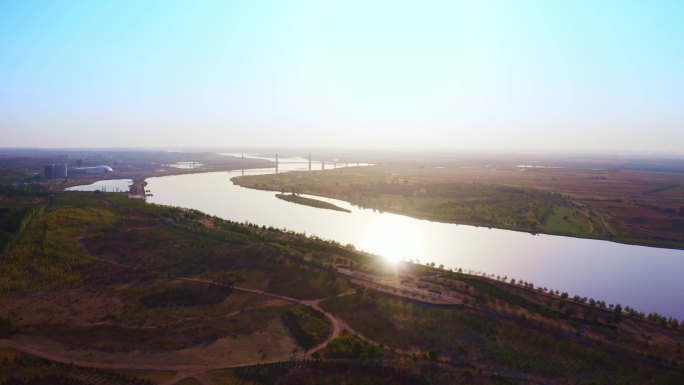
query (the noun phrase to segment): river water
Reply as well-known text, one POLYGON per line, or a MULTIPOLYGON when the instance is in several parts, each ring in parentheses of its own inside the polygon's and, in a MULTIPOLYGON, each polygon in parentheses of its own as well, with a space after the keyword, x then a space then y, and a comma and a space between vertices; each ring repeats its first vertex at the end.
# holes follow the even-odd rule
POLYGON ((69 187, 64 190, 66 191, 91 191, 114 192, 128 192, 133 181, 130 179, 111 179, 109 180, 105 180, 97 181, 89 185, 84 185, 69 187))
MULTIPOLYGON (((147 188, 154 195, 147 200, 152 203, 196 209, 226 219, 288 229, 348 244, 391 260, 418 259, 421 263, 432 262, 450 268, 479 271, 527 281, 556 290, 629 306, 647 313, 653 311, 680 319, 684 317, 684 251, 628 245, 604 241, 545 235, 532 235, 528 233, 436 222, 356 207, 346 202, 327 198, 317 198, 348 209, 351 213, 320 209, 291 203, 275 198, 275 192, 248 189, 233 184, 229 179, 235 176, 274 173, 274 168, 265 169, 206 173, 148 178, 147 188)), ((308 169, 308 160, 300 158, 280 158, 278 172, 308 169)), ((313 162, 312 169, 321 170, 321 162, 313 162)), ((327 163, 325 169, 336 167, 327 163)))

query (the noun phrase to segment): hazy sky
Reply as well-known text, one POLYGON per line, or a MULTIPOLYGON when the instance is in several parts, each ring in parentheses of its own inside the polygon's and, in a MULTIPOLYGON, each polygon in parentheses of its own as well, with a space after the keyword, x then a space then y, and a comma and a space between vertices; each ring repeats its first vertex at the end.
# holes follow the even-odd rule
POLYGON ((0 146, 157 146, 409 146, 455 148, 597 149, 684 152, 684 1, 676 1, 413 1, 182 1, 47 1, 5 0, 0 2, 0 146))

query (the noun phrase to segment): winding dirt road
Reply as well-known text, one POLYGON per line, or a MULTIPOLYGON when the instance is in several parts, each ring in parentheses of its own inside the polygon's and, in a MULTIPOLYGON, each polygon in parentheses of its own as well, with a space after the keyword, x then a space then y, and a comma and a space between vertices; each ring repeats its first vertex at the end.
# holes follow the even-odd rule
MULTIPOLYGON (((0 339, 0 348, 10 348, 26 354, 52 361, 79 366, 115 370, 152 370, 177 372, 174 377, 159 385, 172 385, 188 378, 193 378, 204 385, 215 385, 206 373, 213 370, 248 366, 282 361, 283 360, 261 361, 241 364, 217 366, 197 365, 156 365, 121 363, 109 363, 78 360, 62 356, 58 354, 39 350, 33 347, 21 345, 12 340, 0 339)), ((318 304, 327 298, 312 300, 303 300, 260 290, 237 286, 231 286, 235 290, 267 296, 306 306, 322 313, 330 320, 332 327, 331 333, 326 339, 306 352, 302 358, 309 358, 316 352, 322 349, 333 339, 337 337, 346 329, 366 339, 347 325, 344 321, 325 311, 318 304)), ((209 284, 222 285, 219 283, 205 280, 190 278, 178 278, 185 281, 209 284)), ((337 296, 350 295, 354 292, 347 292, 337 296)))
MULTIPOLYGON (((317 352, 323 348, 332 340, 337 337, 346 329, 350 332, 369 342, 374 342, 365 337, 351 327, 345 322, 320 307, 320 302, 327 299, 350 295, 356 292, 350 291, 334 296, 311 300, 304 300, 273 293, 262 290, 238 286, 230 286, 235 290, 268 296, 274 298, 303 305, 311 308, 325 315, 332 324, 332 331, 326 339, 306 352, 306 358, 311 357, 313 353, 317 352)), ((205 280, 190 278, 178 278, 182 280, 199 283, 219 285, 229 287, 228 285, 224 285, 216 282, 205 280)))
MULTIPOLYGON (((204 365, 159 365, 97 362, 93 361, 77 360, 54 353, 41 350, 34 347, 21 345, 11 340, 0 339, 0 348, 10 348, 26 354, 52 361, 86 367, 116 370, 152 370, 177 372, 175 376, 159 385, 172 385, 188 378, 193 378, 203 385, 214 385, 206 373, 213 370, 239 367, 278 362, 283 360, 259 361, 255 362, 231 365, 214 366, 204 365)), ((374 342, 352 329, 346 322, 325 311, 319 306, 320 302, 326 299, 353 294, 354 291, 346 292, 336 296, 311 300, 304 300, 273 293, 262 290, 238 286, 227 285, 217 282, 195 278, 179 277, 173 277, 177 280, 230 287, 234 290, 262 295, 306 306, 311 308, 323 314, 331 322, 332 328, 331 332, 326 339, 310 349, 301 358, 311 358, 314 353, 324 348, 332 340, 342 334, 345 329, 369 342, 374 342)), ((92 255, 80 238, 81 250, 87 255, 92 255)), ((124 267, 129 267, 115 262, 98 259, 103 262, 124 267)))
MULTIPOLYGON (((176 376, 158 385, 174 385, 185 379, 194 379, 203 385, 215 385, 207 373, 214 370, 251 366, 257 364, 264 364, 282 362, 282 360, 261 361, 241 364, 216 366, 204 365, 155 365, 120 363, 108 363, 76 360, 53 353, 42 351, 29 346, 20 345, 14 341, 0 338, 0 348, 10 348, 26 354, 57 362, 92 368, 116 370, 147 370, 176 372, 176 376)), ((324 348, 330 341, 338 336, 345 330, 368 342, 378 344, 351 327, 344 321, 325 311, 319 306, 320 302, 326 299, 349 295, 354 293, 353 291, 340 294, 335 296, 312 300, 304 300, 255 289, 237 286, 231 286, 234 290, 263 295, 307 306, 320 312, 328 318, 333 326, 329 337, 306 352, 302 358, 309 358, 316 352, 324 348)), ((502 370, 496 370, 499 374, 510 379, 543 385, 553 385, 548 380, 535 376, 509 372, 502 370)), ((220 283, 192 278, 177 278, 181 280, 209 284, 220 285, 220 283)), ((410 355, 409 351, 395 349, 394 351, 401 354, 410 355)), ((435 363, 439 365, 454 366, 442 363, 435 363)))

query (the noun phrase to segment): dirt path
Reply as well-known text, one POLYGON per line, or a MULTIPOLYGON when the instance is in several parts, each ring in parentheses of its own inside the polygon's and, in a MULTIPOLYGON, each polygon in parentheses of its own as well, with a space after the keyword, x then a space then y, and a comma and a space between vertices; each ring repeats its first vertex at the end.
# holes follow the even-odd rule
MULTIPOLYGON (((87 361, 65 357, 55 353, 47 352, 33 346, 22 346, 11 340, 0 339, 0 348, 11 348, 26 354, 57 362, 100 369, 121 370, 156 370, 177 372, 174 377, 159 385, 173 385, 184 379, 192 378, 198 381, 203 385, 214 385, 206 373, 212 370, 247 366, 268 363, 263 361, 231 365, 214 366, 202 365, 161 365, 118 363, 111 363, 87 361)), ((313 354, 324 348, 335 338, 341 335, 345 329, 365 341, 376 344, 376 342, 357 331, 344 321, 320 307, 320 302, 327 299, 354 294, 355 291, 346 292, 335 296, 311 300, 305 300, 269 292, 262 290, 238 286, 231 286, 234 290, 266 296, 306 306, 323 314, 330 322, 332 326, 331 332, 326 339, 304 353, 303 358, 311 358, 313 354)), ((176 278, 184 281, 215 285, 228 286, 216 282, 194 278, 176 278)), ((281 360, 274 360, 271 362, 278 362, 281 360)))
MULTIPOLYGON (((326 339, 306 352, 305 355, 308 359, 314 353, 322 349, 332 340, 337 337, 346 329, 356 334, 358 334, 345 323, 330 313, 323 310, 318 304, 327 298, 323 298, 312 300, 304 300, 268 292, 263 290, 249 288, 238 286, 232 286, 232 289, 245 292, 263 295, 303 305, 311 308, 325 315, 331 323, 332 327, 332 331, 326 339)), ((200 283, 220 285, 224 286, 222 284, 206 280, 191 278, 178 278, 182 280, 200 283)), ((329 298, 333 298, 352 294, 355 292, 349 291, 329 298)))
POLYGON ((350 291, 335 296, 313 300, 305 301, 307 306, 310 306, 323 314, 332 322, 332 331, 326 339, 306 352, 306 356, 310 358, 315 353, 327 346, 329 342, 340 335, 345 329, 350 330, 348 326, 341 320, 330 313, 326 312, 319 306, 320 302, 326 299, 335 298, 350 295, 355 293, 355 291, 350 291))
MULTIPOLYGON (((22 346, 12 340, 0 340, 0 348, 10 348, 26 354, 57 362, 100 369, 121 370, 156 370, 177 372, 174 377, 159 385, 173 385, 184 379, 192 378, 198 381, 203 385, 214 385, 206 372, 213 370, 227 368, 247 366, 267 363, 263 361, 225 366, 177 365, 156 365, 121 363, 109 363, 78 360, 62 356, 58 354, 44 351, 31 346, 22 346)), ((303 300, 260 290, 237 286, 232 286, 234 290, 262 295, 303 305, 314 309, 325 315, 330 321, 332 325, 332 331, 326 339, 306 352, 303 358, 309 358, 314 353, 324 348, 333 339, 337 337, 346 329, 362 338, 372 342, 355 331, 340 319, 322 309, 319 304, 324 298, 313 300, 303 300)), ((221 285, 218 283, 205 280, 189 278, 178 278, 185 281, 221 285)), ((355 292, 346 292, 337 296, 351 295, 355 292)), ((279 362, 279 359, 272 362, 279 362)))
MULTIPOLYGON (((326 340, 323 341, 306 352, 306 357, 309 358, 314 353, 322 349, 332 340, 337 337, 345 330, 371 343, 378 344, 378 343, 360 333, 345 322, 332 314, 324 310, 319 306, 320 302, 327 299, 350 295, 356 292, 352 291, 329 297, 310 300, 304 300, 268 292, 262 290, 236 286, 231 287, 236 290, 268 296, 303 305, 311 308, 323 314, 328 318, 332 325, 332 331, 326 340)), ((213 282, 204 280, 187 278, 181 278, 184 280, 212 284, 218 284, 213 282)))
POLYGON ((207 370, 198 369, 198 370, 187 371, 183 371, 179 372, 172 378, 166 381, 159 384, 160 385, 173 385, 178 383, 183 380, 190 378, 197 380, 200 384, 205 385, 214 385, 213 381, 209 378, 207 374, 207 370))
MULTIPOLYGON (((115 370, 119 369, 158 370, 173 371, 177 373, 173 378, 159 385, 173 385, 187 378, 193 378, 205 385, 214 385, 206 373, 211 370, 225 368, 246 366, 263 363, 263 361, 225 366, 215 367, 192 365, 172 365, 166 366, 139 364, 118 364, 76 360, 28 346, 21 346, 12 340, 0 340, 0 348, 11 348, 24 353, 52 361, 80 366, 115 370)), ((323 310, 319 305, 321 301, 331 298, 339 297, 353 294, 356 291, 350 291, 329 297, 310 300, 304 300, 261 290, 238 286, 231 286, 212 281, 193 278, 176 277, 176 279, 191 282, 231 287, 232 289, 244 292, 267 296, 273 298, 307 306, 325 315, 332 325, 332 330, 326 339, 307 351, 302 358, 311 358, 314 353, 326 347, 330 341, 342 334, 345 329, 355 334, 368 342, 374 342, 353 329, 342 320, 323 310)), ((84 242, 82 234, 78 239, 81 250, 85 255, 92 256, 84 242)), ((129 266, 97 258, 102 262, 117 266, 129 268, 129 266)))
MULTIPOLYGON (((203 385, 214 385, 207 375, 208 371, 219 369, 255 365, 269 362, 260 361, 249 363, 212 367, 205 365, 161 365, 95 362, 73 359, 50 352, 46 352, 35 346, 21 346, 10 340, 0 340, 0 348, 11 348, 26 354, 57 362, 92 368, 118 370, 124 369, 143 370, 159 370, 176 372, 175 377, 159 385, 173 385, 187 378, 194 378, 203 385)), ((301 358, 311 358, 313 354, 323 349, 335 338, 341 335, 345 329, 360 338, 368 342, 377 344, 376 342, 357 331, 341 319, 326 311, 320 307, 320 302, 327 299, 354 294, 355 291, 346 292, 335 296, 310 300, 305 300, 269 292, 262 290, 238 286, 231 286, 234 290, 266 296, 306 306, 323 314, 330 322, 332 326, 331 332, 326 339, 304 353, 301 358)), ((192 278, 174 277, 180 280, 215 285, 228 286, 214 281, 192 278)), ((85 255, 92 256, 85 243, 81 234, 78 239, 81 250, 85 255)), ((105 260, 97 258, 102 262, 116 266, 129 268, 129 266, 112 261, 105 260)))
MULTIPOLYGON (((282 360, 260 361, 230 365, 164 365, 96 362, 69 358, 55 353, 46 352, 35 346, 23 346, 11 340, 0 339, 0 348, 10 348, 26 354, 57 362, 98 369, 121 370, 147 370, 176 372, 175 376, 159 385, 174 385, 185 379, 194 379, 203 385, 215 385, 207 373, 212 370, 234 368, 262 364, 281 362, 282 360)), ((343 320, 321 308, 319 303, 328 299, 355 294, 355 290, 329 297, 310 300, 305 300, 269 292, 263 290, 237 286, 225 285, 217 282, 195 278, 174 277, 175 279, 192 282, 230 287, 235 290, 266 296, 306 306, 323 314, 330 322, 332 326, 331 331, 326 339, 304 353, 303 358, 311 358, 313 354, 323 349, 335 338, 339 336, 346 330, 369 343, 379 344, 353 328, 343 320)), ((83 233, 78 238, 81 250, 85 255, 92 256, 83 240, 83 233)), ((102 262, 117 266, 129 268, 129 266, 115 262, 96 258, 102 262)), ((408 355, 413 352, 397 349, 393 349, 396 353, 408 355)), ((385 284, 374 279, 364 278, 378 284, 385 284)), ((337 274, 348 275, 338 269, 337 274)), ((398 295, 414 300, 407 295, 398 295)))

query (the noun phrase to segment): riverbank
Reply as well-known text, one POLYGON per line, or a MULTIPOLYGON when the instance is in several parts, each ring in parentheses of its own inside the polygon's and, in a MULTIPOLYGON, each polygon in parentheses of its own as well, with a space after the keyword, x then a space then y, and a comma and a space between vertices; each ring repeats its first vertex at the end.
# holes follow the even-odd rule
POLYGON ((136 198, 146 200, 146 194, 145 187, 147 184, 144 177, 140 177, 132 179, 133 182, 130 187, 129 192, 129 197, 136 198))
MULTIPOLYGON (((274 198, 274 192, 243 188, 231 182, 231 177, 240 175, 240 171, 231 173, 213 173, 149 179, 147 188, 155 195, 147 200, 152 203, 199 210, 218 217, 309 234, 347 244, 382 257, 386 261, 417 260, 456 269, 460 268, 510 276, 583 296, 603 298, 606 302, 628 304, 646 312, 658 311, 681 318, 684 303, 672 288, 680 288, 682 284, 677 272, 684 268, 684 256, 677 250, 628 246, 615 242, 606 242, 572 237, 539 235, 531 236, 527 233, 471 226, 464 226, 417 219, 404 215, 357 207, 342 201, 319 198, 353 212, 343 215, 331 210, 315 210, 274 198), (660 282, 645 290, 634 285, 634 273, 644 282, 660 282)), ((267 179, 278 179, 274 174, 267 179)), ((269 173, 267 169, 258 173, 269 173)))
MULTIPOLYGON (((484 179, 478 175, 443 175, 444 171, 378 166, 361 169, 344 169, 308 172, 297 172, 275 175, 256 175, 231 178, 232 182, 242 187, 268 191, 292 191, 346 201, 352 205, 433 221, 524 232, 601 240, 641 246, 676 249, 684 249, 684 241, 679 230, 683 217, 662 208, 652 209, 625 199, 609 203, 590 201, 592 196, 620 196, 621 191, 612 185, 590 183, 583 179, 570 186, 556 186, 540 189, 538 180, 513 181, 519 185, 501 184, 505 180, 484 179), (590 197, 570 189, 584 188, 594 188, 590 197), (650 209, 637 217, 627 216, 623 213, 635 213, 650 209), (618 217, 613 206, 623 207, 618 217)), ((661 199, 664 204, 671 201, 670 196, 658 197, 659 191, 640 194, 640 199, 661 199)), ((498 171, 502 177, 522 172, 509 172, 498 171)), ((647 180, 643 182, 644 188, 650 188, 647 180)))
MULTIPOLYGON (((336 243, 275 228, 226 221, 191 210, 149 204, 117 194, 57 193, 45 213, 33 219, 17 244, 9 251, 0 268, 14 267, 18 273, 3 275, 2 283, 17 290, 0 291, 0 302, 11 339, 45 354, 67 354, 70 362, 119 364, 133 362, 151 369, 197 371, 220 366, 251 364, 308 357, 312 350, 300 345, 291 330, 302 331, 325 341, 332 352, 340 352, 339 343, 315 326, 329 319, 336 333, 346 329, 367 342, 383 347, 388 355, 471 368, 497 368, 517 376, 536 376, 550 383, 559 376, 579 384, 585 376, 607 378, 614 382, 666 383, 660 379, 681 368, 684 358, 676 347, 684 341, 684 335, 674 322, 666 325, 599 301, 574 299, 518 280, 494 279, 412 263, 387 261, 336 243), (283 314, 296 314, 301 305, 320 312, 293 322, 283 322, 283 314), (73 303, 74 312, 62 312, 62 303, 73 303), (77 260, 78 270, 61 262, 77 260), (78 253, 51 254, 57 248, 78 253)), ((369 358, 359 353, 351 357, 364 362, 369 358)), ((318 357, 328 358, 327 349, 321 349, 318 357)))

